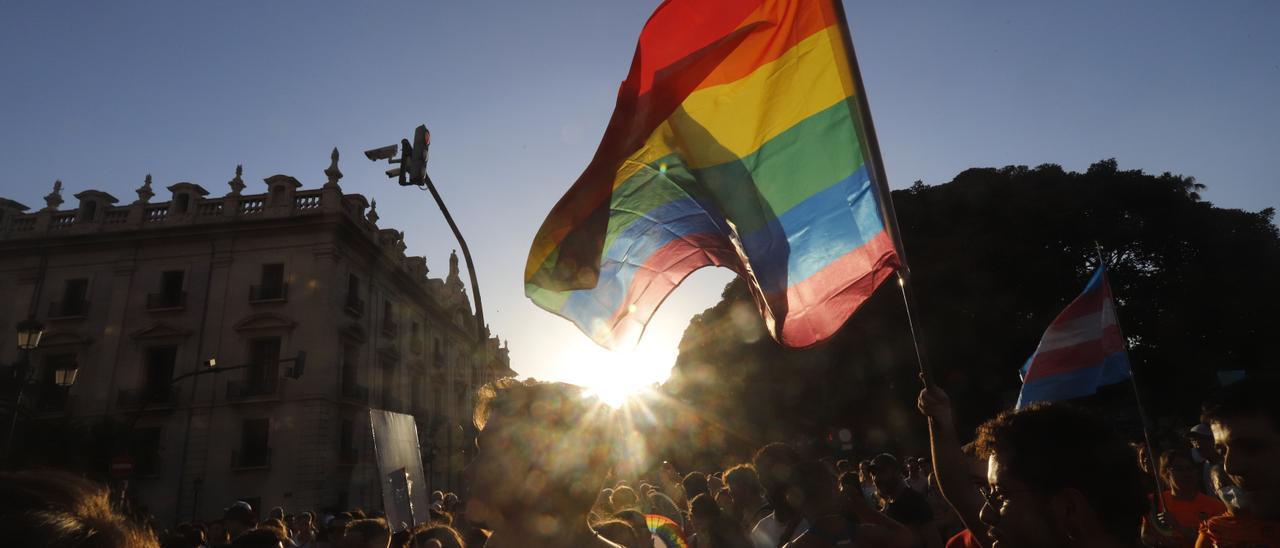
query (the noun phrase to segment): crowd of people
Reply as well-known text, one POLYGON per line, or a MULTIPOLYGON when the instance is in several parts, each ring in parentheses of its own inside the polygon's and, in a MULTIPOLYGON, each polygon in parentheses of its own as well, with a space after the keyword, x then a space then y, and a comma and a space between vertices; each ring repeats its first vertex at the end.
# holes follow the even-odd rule
POLYGON ((240 500, 227 507, 220 519, 156 531, 113 510, 106 487, 67 473, 34 471, 0 473, 0 541, 9 546, 110 546, 324 548, 449 548, 565 546, 638 548, 691 546, 697 548, 944 547, 1280 547, 1280 407, 1276 383, 1252 381, 1228 386, 1202 406, 1202 420, 1168 448, 1127 439, 1106 420, 1067 404, 1036 404, 1001 413, 980 426, 967 444, 953 425, 949 397, 937 386, 922 389, 916 405, 927 419, 931 444, 929 458, 880 454, 860 461, 836 460, 784 443, 765 444, 738 464, 719 471, 681 471, 667 461, 636 477, 617 477, 606 409, 589 403, 577 386, 507 379, 482 388, 476 411, 477 453, 466 472, 467 494, 432 492, 428 522, 411 527, 391 524, 378 512, 287 513, 274 507, 264 517, 240 500))

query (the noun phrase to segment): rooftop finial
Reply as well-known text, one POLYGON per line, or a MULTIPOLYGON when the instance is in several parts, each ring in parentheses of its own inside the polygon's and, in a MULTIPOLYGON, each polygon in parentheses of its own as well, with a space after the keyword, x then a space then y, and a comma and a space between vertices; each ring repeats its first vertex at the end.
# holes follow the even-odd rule
POLYGON ((46 209, 52 210, 56 210, 64 201, 61 195, 62 183, 60 180, 56 180, 53 186, 53 191, 44 197, 47 205, 46 209))
POLYGON ((376 211, 376 199, 371 201, 370 210, 366 217, 369 222, 376 224, 379 218, 379 216, 376 211))
POLYGON ((460 281, 459 274, 459 262, 456 249, 451 252, 449 260, 449 266, 448 281, 460 281))
POLYGON ((343 175, 338 166, 339 152, 336 147, 332 150, 331 157, 331 164, 324 172, 328 179, 325 186, 336 186, 343 175))
POLYGON ((232 195, 239 195, 246 185, 243 181, 242 176, 243 170, 242 165, 236 165, 235 177, 227 183, 232 189, 232 195))
POLYGON ((152 174, 147 174, 144 180, 144 184, 136 190, 136 192, 139 198, 137 203, 148 203, 149 201, 154 195, 152 188, 152 174))

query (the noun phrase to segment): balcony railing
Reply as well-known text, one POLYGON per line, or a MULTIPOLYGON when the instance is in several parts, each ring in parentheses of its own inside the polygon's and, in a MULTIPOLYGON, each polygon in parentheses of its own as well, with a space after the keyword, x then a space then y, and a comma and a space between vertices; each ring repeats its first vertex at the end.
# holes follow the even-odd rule
POLYGON ((369 392, 367 387, 354 382, 344 382, 342 386, 342 398, 360 403, 366 406, 369 402, 369 392))
POLYGON ((237 222, 254 219, 270 212, 270 216, 310 216, 339 212, 353 218, 364 228, 376 232, 376 225, 366 219, 365 207, 360 206, 361 200, 352 195, 344 196, 339 189, 296 190, 290 200, 280 199, 265 194, 244 196, 234 193, 218 197, 192 197, 184 203, 163 202, 151 203, 141 202, 115 207, 100 206, 92 217, 77 205, 74 209, 51 211, 46 208, 35 212, 20 214, 0 225, 0 238, 57 236, 86 233, 160 229, 176 224, 223 222, 237 222))
POLYGON ((170 385, 160 387, 146 388, 139 390, 118 390, 117 405, 123 408, 145 407, 152 408, 172 407, 177 402, 177 392, 170 385))
POLYGON ((242 381, 228 381, 226 397, 228 401, 234 401, 260 397, 269 397, 278 396, 281 385, 277 377, 270 377, 264 380, 242 381))
POLYGON ((250 285, 249 301, 253 302, 270 301, 283 301, 287 299, 288 283, 282 283, 275 285, 250 285))
POLYGON ((185 307, 187 294, 186 292, 163 292, 159 293, 151 293, 147 295, 147 301, 146 305, 148 310, 177 309, 185 307))
POLYGON ((75 301, 51 302, 49 309, 49 316, 61 318, 80 317, 86 316, 89 308, 89 302, 85 300, 75 301))
POLYGON ((250 451, 246 451, 232 450, 232 470, 269 469, 271 466, 271 460, 272 452, 270 447, 265 448, 260 448, 250 451))

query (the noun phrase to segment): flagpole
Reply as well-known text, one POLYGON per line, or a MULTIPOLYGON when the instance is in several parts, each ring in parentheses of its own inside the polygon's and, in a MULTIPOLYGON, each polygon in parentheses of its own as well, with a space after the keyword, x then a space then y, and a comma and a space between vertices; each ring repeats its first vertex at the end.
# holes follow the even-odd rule
POLYGON ((842 0, 832 0, 843 39, 843 44, 850 64, 859 119, 861 123, 855 125, 859 132, 860 142, 865 143, 870 157, 866 158, 872 182, 879 198, 877 202, 888 233, 895 247, 900 265, 896 270, 897 279, 907 316, 909 330, 921 379, 927 387, 931 384, 919 342, 918 330, 915 324, 915 310, 913 294, 910 289, 910 269, 900 232, 898 221, 886 175, 880 149, 853 44, 842 0))
MULTIPOLYGON (((1156 488, 1155 498, 1160 512, 1165 512, 1165 503, 1163 497, 1163 487, 1158 469, 1158 463, 1150 437, 1148 419, 1137 382, 1134 364, 1130 357, 1127 340, 1124 336, 1119 317, 1118 309, 1115 305, 1115 292, 1111 289, 1112 308, 1115 318, 1117 328, 1120 332, 1121 345, 1126 361, 1129 365, 1130 374, 1129 378, 1140 420, 1148 455, 1151 460, 1151 472, 1156 488)), ((1095 249, 1099 263, 1099 267, 1103 269, 1104 281, 1109 289, 1111 288, 1106 271, 1106 263, 1100 245, 1095 241, 1095 249)))

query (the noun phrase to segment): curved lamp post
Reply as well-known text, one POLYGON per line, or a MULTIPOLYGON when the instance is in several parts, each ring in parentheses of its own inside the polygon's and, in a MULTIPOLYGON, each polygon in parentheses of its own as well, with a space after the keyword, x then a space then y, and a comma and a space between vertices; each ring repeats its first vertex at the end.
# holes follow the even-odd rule
MULTIPOLYGON (((33 317, 29 317, 15 325, 17 333, 17 346, 19 350, 19 360, 11 369, 13 377, 18 384, 17 394, 13 406, 11 423, 5 447, 7 457, 11 452, 18 419, 21 409, 23 393, 27 385, 32 382, 33 370, 29 364, 29 353, 38 347, 44 332, 44 325, 33 317)), ((74 381, 78 370, 73 367, 61 369, 55 372, 55 380, 62 386, 70 386, 74 381), (61 384, 64 380, 68 384, 61 384)))

